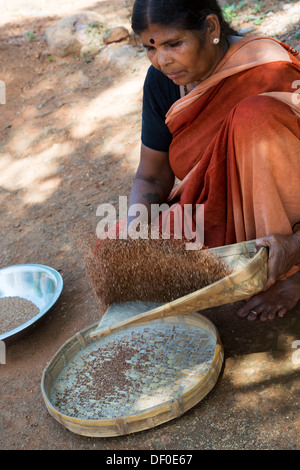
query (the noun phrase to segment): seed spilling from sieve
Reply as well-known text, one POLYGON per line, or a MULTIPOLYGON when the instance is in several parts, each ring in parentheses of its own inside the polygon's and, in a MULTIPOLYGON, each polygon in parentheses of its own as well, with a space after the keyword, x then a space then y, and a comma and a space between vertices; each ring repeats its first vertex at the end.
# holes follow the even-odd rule
POLYGON ((86 270, 92 287, 101 304, 107 306, 113 303, 137 300, 152 302, 169 302, 198 290, 217 281, 230 274, 231 270, 220 258, 207 249, 186 251, 186 245, 184 240, 164 239, 107 239, 97 240, 89 250, 86 256, 86 270))

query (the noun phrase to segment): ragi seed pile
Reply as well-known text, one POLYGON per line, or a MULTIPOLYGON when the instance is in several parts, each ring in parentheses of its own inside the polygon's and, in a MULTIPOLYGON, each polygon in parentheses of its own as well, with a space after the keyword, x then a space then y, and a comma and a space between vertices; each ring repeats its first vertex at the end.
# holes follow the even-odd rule
POLYGON ((92 287, 103 308, 118 302, 138 301, 159 302, 169 302, 202 288, 227 276, 231 271, 222 260, 207 249, 195 250, 186 250, 185 240, 165 239, 111 239, 110 238, 95 241, 86 254, 86 270, 92 287))
POLYGON ((6 333, 16 328, 24 323, 28 321, 39 313, 39 308, 35 304, 28 300, 20 297, 15 296, 13 297, 6 297, 0 298, 0 334, 6 333))

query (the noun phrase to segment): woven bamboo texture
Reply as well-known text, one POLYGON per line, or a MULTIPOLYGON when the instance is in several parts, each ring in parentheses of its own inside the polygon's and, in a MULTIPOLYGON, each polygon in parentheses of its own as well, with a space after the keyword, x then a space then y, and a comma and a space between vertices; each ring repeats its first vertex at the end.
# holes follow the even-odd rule
POLYGON ((185 316, 177 316, 132 327, 126 327, 104 337, 93 339, 91 333, 97 325, 93 325, 78 333, 63 345, 47 366, 42 377, 42 394, 49 413, 65 427, 74 433, 87 436, 104 437, 115 436, 132 433, 151 428, 180 416, 204 398, 214 386, 218 378, 223 362, 223 349, 219 335, 214 325, 206 318, 198 314, 192 314, 185 316), (107 383, 108 376, 98 377, 97 382, 89 389, 87 384, 93 376, 97 354, 100 354, 96 367, 97 373, 101 373, 101 362, 108 361, 112 373, 117 372, 118 376, 117 385, 112 388, 107 383), (132 352, 120 369, 108 360, 117 361, 118 348, 132 352), (123 385, 119 382, 123 374, 125 380, 123 385), (100 388, 101 397, 96 399, 95 394, 99 394, 100 388))

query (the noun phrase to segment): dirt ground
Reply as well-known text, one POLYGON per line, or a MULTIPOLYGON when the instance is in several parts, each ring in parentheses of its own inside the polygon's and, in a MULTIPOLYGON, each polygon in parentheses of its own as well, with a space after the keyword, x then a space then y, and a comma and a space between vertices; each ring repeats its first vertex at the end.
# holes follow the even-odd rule
MULTIPOLYGON (((159 450, 224 449, 299 449, 299 365, 293 359, 293 341, 300 340, 299 305, 283 319, 269 323, 249 322, 236 318, 237 304, 204 311, 219 329, 225 352, 224 368, 216 386, 204 400, 180 418, 144 432, 115 438, 92 438, 79 436, 68 431, 49 415, 42 399, 40 383, 44 368, 59 348, 73 335, 99 318, 98 305, 87 279, 78 240, 86 232, 95 232, 98 221, 96 211, 99 205, 105 203, 117 204, 119 196, 128 196, 139 158, 142 88, 148 61, 141 55, 120 65, 103 63, 98 57, 49 57, 43 37, 46 28, 64 16, 89 9, 103 14, 111 26, 122 24, 129 27, 131 1, 115 0, 95 2, 91 1, 2 0, 0 20, 0 79, 6 83, 6 104, 0 105, 0 194, 1 210, 0 267, 26 263, 46 264, 60 271, 64 281, 63 293, 45 320, 18 342, 7 348, 6 364, 0 365, 0 450, 35 449, 159 450)), ((239 29, 247 28, 248 32, 279 37, 296 48, 300 48, 300 2, 274 2, 258 2, 254 13, 245 5, 234 18, 239 29)))

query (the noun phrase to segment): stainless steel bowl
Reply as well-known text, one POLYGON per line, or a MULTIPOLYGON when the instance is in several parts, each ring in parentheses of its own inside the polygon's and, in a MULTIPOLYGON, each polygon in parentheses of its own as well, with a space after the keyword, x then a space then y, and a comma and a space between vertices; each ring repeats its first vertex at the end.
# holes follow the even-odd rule
POLYGON ((30 301, 36 305, 39 309, 39 313, 31 319, 12 330, 1 334, 1 317, 0 320, 0 340, 9 343, 13 342, 19 339, 33 327, 48 312, 58 299, 62 291, 63 285, 63 281, 61 275, 54 269, 43 265, 33 264, 26 264, 7 267, 0 270, 0 298, 7 297, 20 297, 30 301))

